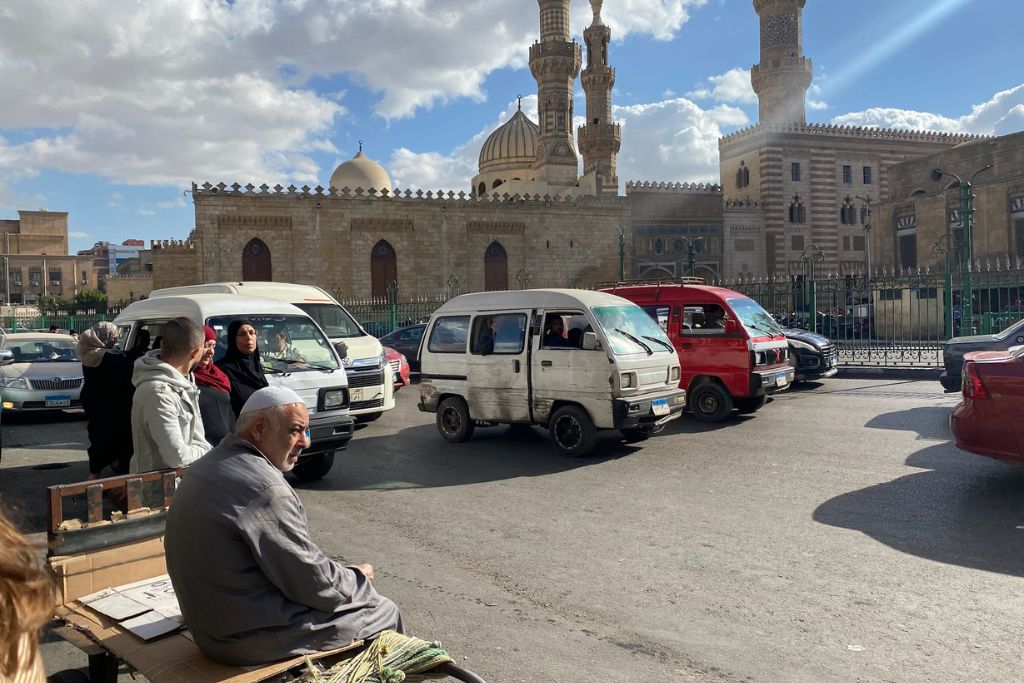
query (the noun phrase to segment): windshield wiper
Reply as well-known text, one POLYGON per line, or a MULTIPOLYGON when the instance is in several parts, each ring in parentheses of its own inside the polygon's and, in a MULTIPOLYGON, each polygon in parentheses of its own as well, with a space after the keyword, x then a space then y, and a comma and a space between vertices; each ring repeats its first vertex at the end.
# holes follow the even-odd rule
POLYGON ((773 337, 782 334, 784 337, 784 333, 780 330, 776 331, 766 328, 761 327, 755 323, 751 322, 746 324, 751 328, 773 336, 773 337))
POLYGON ((320 365, 306 362, 302 362, 303 366, 315 369, 324 370, 333 373, 337 368, 333 367, 320 365))
POLYGON ((614 327, 614 331, 615 331, 621 334, 626 337, 640 346, 646 351, 648 355, 653 355, 653 350, 643 342, 631 334, 620 329, 614 327))
POLYGON ((665 347, 670 351, 674 351, 675 350, 671 345, 660 339, 645 335, 643 335, 643 338, 657 343, 665 347))

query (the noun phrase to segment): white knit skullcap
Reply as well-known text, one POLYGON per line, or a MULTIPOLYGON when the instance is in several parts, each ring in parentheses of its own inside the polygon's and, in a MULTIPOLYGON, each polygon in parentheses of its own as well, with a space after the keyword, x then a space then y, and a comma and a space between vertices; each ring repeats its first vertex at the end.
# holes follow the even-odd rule
POLYGON ((262 388, 253 393, 247 400, 240 411, 240 415, 246 413, 274 407, 298 403, 304 403, 303 399, 292 389, 280 386, 262 388))

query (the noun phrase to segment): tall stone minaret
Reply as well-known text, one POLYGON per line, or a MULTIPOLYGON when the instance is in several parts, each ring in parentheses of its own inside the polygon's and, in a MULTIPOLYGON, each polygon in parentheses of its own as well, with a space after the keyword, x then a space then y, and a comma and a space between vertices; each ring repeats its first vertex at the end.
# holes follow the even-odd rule
POLYGON ((760 19, 760 62, 751 68, 751 83, 759 99, 759 117, 761 122, 805 124, 805 98, 812 76, 812 62, 802 55, 802 11, 806 0, 753 0, 754 8, 760 19))
POLYGON ((615 79, 615 69, 608 65, 608 48, 610 40, 610 30, 603 22, 600 15, 603 0, 590 0, 593 12, 593 23, 583 32, 587 51, 587 64, 582 73, 581 81, 586 98, 586 123, 578 129, 578 145, 583 157, 583 173, 598 172, 598 194, 618 194, 618 181, 616 169, 616 156, 621 144, 620 126, 611 119, 611 94, 615 79))
POLYGON ((537 179, 554 186, 572 187, 578 182, 578 161, 573 146, 572 128, 574 83, 581 66, 581 50, 578 44, 569 41, 569 0, 538 0, 540 11, 540 41, 530 47, 529 56, 530 69, 538 85, 538 115, 540 132, 534 165, 537 179))

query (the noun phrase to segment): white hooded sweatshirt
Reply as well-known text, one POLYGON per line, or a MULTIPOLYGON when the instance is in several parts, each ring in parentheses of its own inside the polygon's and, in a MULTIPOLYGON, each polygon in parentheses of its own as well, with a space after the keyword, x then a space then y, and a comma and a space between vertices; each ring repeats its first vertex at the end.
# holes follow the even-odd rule
POLYGON ((144 472, 189 465, 213 448, 206 440, 198 400, 198 389, 190 377, 185 377, 177 369, 159 359, 159 350, 152 350, 135 362, 132 381, 136 388, 132 409, 132 431, 134 450, 130 468, 131 473, 144 472))

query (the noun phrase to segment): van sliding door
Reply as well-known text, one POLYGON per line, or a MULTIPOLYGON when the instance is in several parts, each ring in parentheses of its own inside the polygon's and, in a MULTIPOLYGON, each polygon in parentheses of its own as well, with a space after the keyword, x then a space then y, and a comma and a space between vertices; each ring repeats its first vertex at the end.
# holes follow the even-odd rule
POLYGON ((472 419, 496 422, 529 422, 527 332, 529 317, 529 311, 503 311, 503 312, 474 315, 471 328, 468 363, 468 389, 466 398, 472 419))

